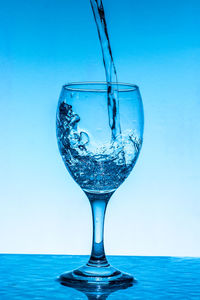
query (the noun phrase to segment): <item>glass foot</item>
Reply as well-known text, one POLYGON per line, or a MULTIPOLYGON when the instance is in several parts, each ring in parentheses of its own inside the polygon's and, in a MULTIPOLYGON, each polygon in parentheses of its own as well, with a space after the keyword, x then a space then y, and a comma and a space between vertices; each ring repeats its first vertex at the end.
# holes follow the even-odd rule
POLYGON ((83 266, 71 272, 67 272, 61 275, 58 280, 63 284, 69 286, 73 287, 82 286, 88 287, 94 285, 109 286, 115 286, 124 285, 130 284, 131 286, 134 281, 134 278, 130 275, 126 273, 123 273, 109 265, 103 266, 92 266, 88 265, 83 266))

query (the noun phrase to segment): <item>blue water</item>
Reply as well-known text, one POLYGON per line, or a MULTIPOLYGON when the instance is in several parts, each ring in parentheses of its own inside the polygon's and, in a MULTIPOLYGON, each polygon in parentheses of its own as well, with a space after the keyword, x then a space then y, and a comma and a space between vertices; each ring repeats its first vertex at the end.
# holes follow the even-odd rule
MULTIPOLYGON (((110 294, 107 298, 108 300, 117 299, 123 300, 134 299, 200 299, 200 258, 183 258, 161 257, 135 257, 116 256, 112 257, 108 257, 110 263, 121 270, 131 273, 137 279, 137 283, 125 290, 116 291, 110 294)), ((65 271, 74 269, 87 262, 88 257, 84 256, 45 255, 14 255, 0 254, 0 300, 21 299, 66 299, 87 299, 87 296, 83 293, 74 289, 60 285, 55 279, 65 271)), ((91 299, 106 299, 106 295, 104 298, 97 296, 91 296, 91 299)))

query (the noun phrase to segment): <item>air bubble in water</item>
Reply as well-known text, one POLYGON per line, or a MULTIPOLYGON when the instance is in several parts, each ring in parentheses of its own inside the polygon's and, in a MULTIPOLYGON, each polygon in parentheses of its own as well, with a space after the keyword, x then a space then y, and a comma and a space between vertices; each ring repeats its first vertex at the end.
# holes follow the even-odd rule
POLYGON ((81 132, 80 135, 80 143, 83 145, 85 145, 89 143, 89 137, 87 133, 85 132, 81 132))
POLYGON ((76 128, 78 122, 80 121, 80 117, 76 114, 74 115, 73 115, 70 122, 70 126, 73 126, 71 127, 76 128))

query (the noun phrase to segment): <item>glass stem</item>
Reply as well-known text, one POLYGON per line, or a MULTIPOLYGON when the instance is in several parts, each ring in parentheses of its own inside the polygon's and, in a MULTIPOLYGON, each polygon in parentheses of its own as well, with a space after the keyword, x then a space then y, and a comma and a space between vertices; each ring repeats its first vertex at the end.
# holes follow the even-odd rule
POLYGON ((109 265, 106 258, 105 254, 104 245, 104 223, 106 208, 109 200, 113 193, 114 192, 108 193, 103 194, 105 193, 100 194, 90 193, 86 192, 86 196, 87 195, 91 205, 93 221, 93 239, 92 250, 90 258, 88 264, 90 266, 107 266, 109 265))

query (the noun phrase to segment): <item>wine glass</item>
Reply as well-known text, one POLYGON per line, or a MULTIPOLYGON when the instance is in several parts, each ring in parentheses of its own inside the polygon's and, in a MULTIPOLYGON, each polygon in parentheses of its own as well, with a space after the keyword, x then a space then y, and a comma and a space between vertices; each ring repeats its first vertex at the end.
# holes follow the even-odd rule
POLYGON ((83 82, 81 83, 71 83, 63 86, 60 97, 57 110, 57 121, 56 125, 59 150, 66 167, 73 178, 87 195, 91 206, 93 219, 93 241, 91 255, 87 264, 73 271, 62 274, 59 278, 60 282, 74 286, 93 284, 114 286, 130 283, 134 280, 132 276, 116 269, 109 264, 105 256, 103 236, 105 211, 108 203, 112 195, 116 190, 125 180, 133 169, 139 155, 142 144, 144 119, 143 112, 143 107, 139 89, 136 85, 120 83, 111 83, 113 91, 118 92, 118 104, 116 107, 113 115, 119 124, 114 124, 120 128, 117 136, 113 137, 113 127, 110 126, 111 122, 110 108, 108 106, 108 94, 107 83, 101 82, 83 82))

